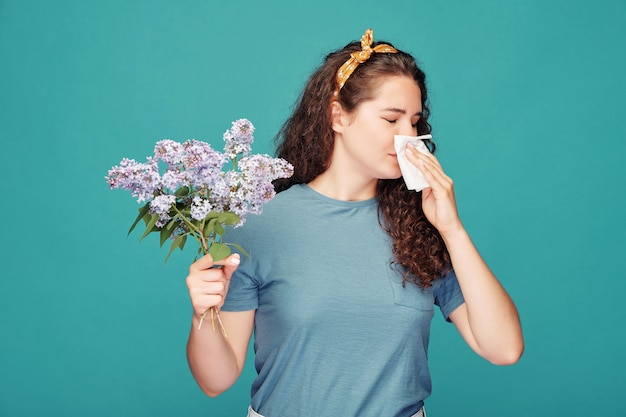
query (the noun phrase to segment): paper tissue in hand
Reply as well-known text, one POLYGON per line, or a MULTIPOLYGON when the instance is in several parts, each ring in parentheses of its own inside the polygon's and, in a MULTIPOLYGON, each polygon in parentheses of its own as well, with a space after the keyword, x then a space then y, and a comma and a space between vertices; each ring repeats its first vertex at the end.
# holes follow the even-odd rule
POLYGON ((403 177, 408 189, 418 192, 425 188, 430 186, 420 169, 409 161, 406 156, 405 151, 407 143, 411 143, 417 150, 425 154, 429 155, 431 154, 423 140, 432 138, 432 135, 428 134, 427 135, 415 136, 394 135, 394 144, 398 161, 403 177))

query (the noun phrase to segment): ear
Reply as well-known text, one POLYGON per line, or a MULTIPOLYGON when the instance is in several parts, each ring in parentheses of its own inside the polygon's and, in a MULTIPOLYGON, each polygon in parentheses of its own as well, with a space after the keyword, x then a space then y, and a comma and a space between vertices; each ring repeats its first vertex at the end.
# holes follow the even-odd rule
POLYGON ((342 133, 343 129, 347 123, 347 114, 346 112, 338 101, 335 100, 330 103, 330 116, 331 126, 334 132, 338 133, 342 133))

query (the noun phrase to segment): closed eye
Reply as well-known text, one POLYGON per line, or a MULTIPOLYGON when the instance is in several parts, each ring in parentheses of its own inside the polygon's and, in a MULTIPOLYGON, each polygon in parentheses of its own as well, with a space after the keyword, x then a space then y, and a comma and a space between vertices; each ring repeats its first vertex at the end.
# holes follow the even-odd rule
MULTIPOLYGON (((387 119, 385 118, 386 121, 391 124, 395 124, 397 121, 398 120, 391 119, 387 119)), ((412 128, 417 128, 418 122, 416 122, 411 124, 412 128)))

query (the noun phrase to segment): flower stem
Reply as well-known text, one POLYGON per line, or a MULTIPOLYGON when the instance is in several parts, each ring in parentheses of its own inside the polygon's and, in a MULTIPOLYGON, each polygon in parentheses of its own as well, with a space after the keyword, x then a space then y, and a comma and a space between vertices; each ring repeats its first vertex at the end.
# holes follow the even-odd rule
MULTIPOLYGON (((213 306, 206 311, 202 315, 199 323, 198 330, 200 330, 207 313, 210 311, 210 314, 212 330, 215 331, 215 318, 216 316, 220 326, 221 331, 225 338, 229 337, 223 324, 220 316, 219 307, 213 306)), ((209 251, 209 247, 203 233, 200 233, 200 237, 204 254, 207 254, 209 251)), ((199 230, 204 230, 204 220, 201 225, 203 227, 199 230)))
MULTIPOLYGON (((173 206, 174 210, 180 215, 180 217, 187 225, 193 233, 192 234, 195 238, 199 240, 204 254, 209 253, 209 246, 206 239, 203 234, 204 226, 205 221, 202 221, 200 229, 197 227, 186 219, 186 218, 174 204, 173 206)), ((224 337, 228 337, 227 333, 220 316, 219 312, 219 308, 216 306, 212 306, 206 311, 202 315, 198 326, 198 330, 200 330, 207 314, 210 310, 211 318, 212 328, 215 332, 215 317, 217 317, 221 330, 224 337)))

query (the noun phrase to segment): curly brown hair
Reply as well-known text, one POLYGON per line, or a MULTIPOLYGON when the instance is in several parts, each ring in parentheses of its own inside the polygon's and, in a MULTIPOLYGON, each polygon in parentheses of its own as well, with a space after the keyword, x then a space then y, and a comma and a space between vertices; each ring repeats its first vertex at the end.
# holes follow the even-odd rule
MULTIPOLYGON (((274 184, 277 192, 285 190, 295 184, 308 183, 329 168, 334 142, 334 132, 331 126, 330 105, 335 89, 335 75, 340 66, 349 58, 351 52, 360 51, 360 42, 352 42, 341 49, 330 53, 308 81, 291 116, 287 119, 276 137, 277 146, 276 155, 290 162, 295 167, 292 178, 276 180, 274 184)), ((382 227, 393 239, 394 264, 403 268, 403 282, 412 282, 423 288, 431 287, 433 281, 443 276, 450 268, 450 258, 442 238, 436 229, 426 218, 422 210, 422 194, 407 189, 403 179, 379 179, 377 187, 379 221, 382 227)), ((429 113, 425 75, 411 55, 400 50, 396 53, 373 53, 369 60, 357 67, 340 91, 337 101, 347 112, 354 112, 362 102, 374 99, 379 86, 390 76, 407 76, 413 79, 420 88, 423 114, 417 124, 418 135, 431 133, 431 127, 428 121, 429 113)), ((426 141, 429 148, 433 153, 436 147, 432 141, 426 141)), ((382 43, 392 45, 388 42, 375 42, 372 47, 382 43)))

